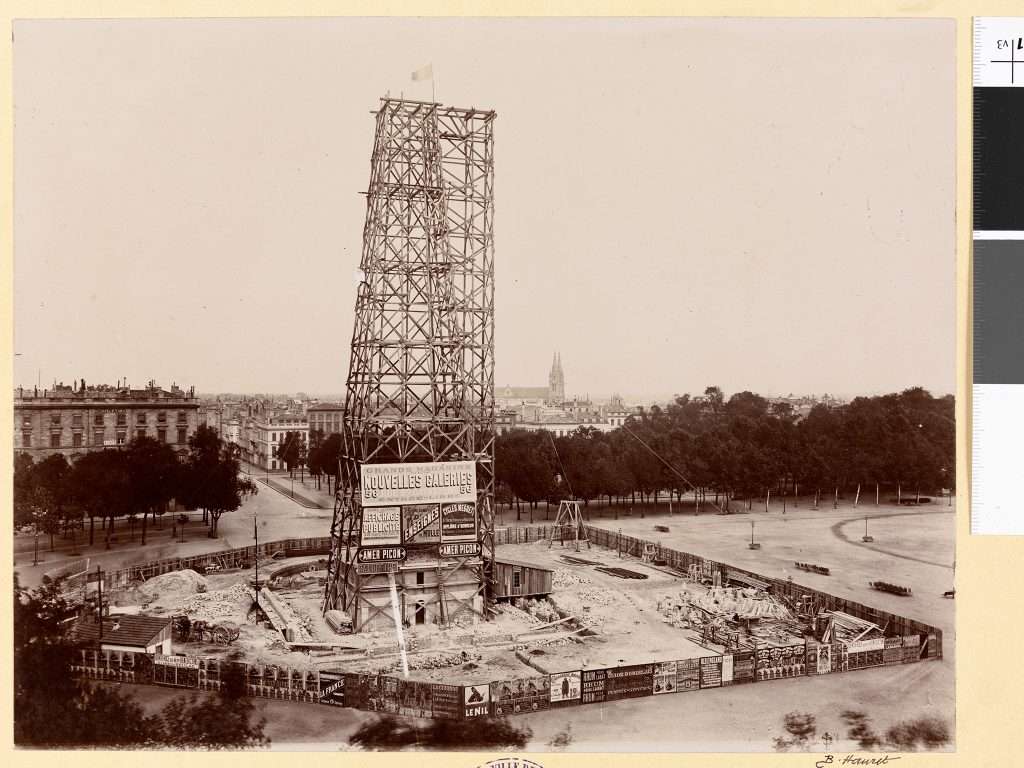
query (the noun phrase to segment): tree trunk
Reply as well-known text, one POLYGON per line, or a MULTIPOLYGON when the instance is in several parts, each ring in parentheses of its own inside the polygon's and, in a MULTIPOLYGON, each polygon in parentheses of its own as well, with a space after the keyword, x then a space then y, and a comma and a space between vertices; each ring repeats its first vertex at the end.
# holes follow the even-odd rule
POLYGON ((142 520, 141 543, 142 545, 146 545, 147 520, 148 516, 148 511, 144 511, 142 520))
POLYGON ((91 547, 94 543, 94 516, 90 513, 90 524, 89 543, 91 547))

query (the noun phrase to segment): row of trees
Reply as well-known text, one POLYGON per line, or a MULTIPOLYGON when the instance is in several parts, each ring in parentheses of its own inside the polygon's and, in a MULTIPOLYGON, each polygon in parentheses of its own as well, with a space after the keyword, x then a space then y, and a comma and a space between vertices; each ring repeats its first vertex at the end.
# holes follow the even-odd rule
POLYGON ((625 499, 657 502, 666 491, 678 497, 693 492, 702 501, 712 494, 727 507, 730 500, 776 494, 814 493, 819 489, 849 493, 859 486, 870 487, 873 494, 876 483, 892 492, 901 487, 906 495, 952 487, 955 480, 955 429, 953 396, 936 398, 919 388, 877 397, 860 397, 843 406, 817 405, 801 420, 788 404, 771 403, 753 392, 740 392, 726 400, 718 387, 709 387, 702 397, 681 396, 664 408, 655 406, 629 419, 624 427, 605 433, 586 427, 557 439, 549 433, 515 430, 497 437, 496 468, 500 499, 533 504, 573 497, 587 502, 604 497, 611 503, 625 499))
POLYGON ((138 438, 121 450, 106 450, 87 453, 71 463, 61 454, 54 454, 38 462, 23 452, 15 457, 14 486, 14 522, 17 529, 27 528, 49 535, 52 550, 54 534, 74 534, 88 523, 90 544, 94 543, 96 520, 100 521, 108 548, 115 519, 129 518, 133 539, 135 521, 141 519, 141 541, 145 545, 148 522, 164 515, 173 499, 189 509, 202 509, 211 537, 216 537, 218 522, 224 513, 238 509, 245 497, 256 493, 255 483, 239 476, 239 463, 235 448, 224 443, 213 429, 203 426, 190 438, 187 456, 181 457, 168 445, 148 437, 138 438))

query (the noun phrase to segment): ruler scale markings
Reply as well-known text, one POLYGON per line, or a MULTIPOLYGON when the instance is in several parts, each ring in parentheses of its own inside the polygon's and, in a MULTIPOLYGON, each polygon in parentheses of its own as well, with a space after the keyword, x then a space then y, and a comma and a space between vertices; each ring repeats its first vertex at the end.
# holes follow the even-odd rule
POLYGON ((1024 295, 1024 137, 1024 17, 987 17, 974 19, 973 72, 973 286, 972 421, 971 534, 1024 535, 1024 518, 1016 495, 1024 485, 1024 295))

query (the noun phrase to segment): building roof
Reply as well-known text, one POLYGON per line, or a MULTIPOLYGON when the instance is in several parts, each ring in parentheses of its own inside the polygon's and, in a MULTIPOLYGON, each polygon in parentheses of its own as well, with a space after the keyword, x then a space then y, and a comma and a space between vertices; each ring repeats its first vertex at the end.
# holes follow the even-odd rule
POLYGON ((552 568, 534 563, 523 561, 502 556, 502 557, 495 557, 495 563, 501 565, 510 565, 524 567, 540 571, 546 571, 550 573, 555 572, 552 568))
POLYGON ((550 392, 548 387, 520 387, 505 386, 495 388, 495 395, 497 398, 512 399, 544 399, 548 398, 550 392))
POLYGON ((345 407, 343 403, 319 403, 314 405, 310 405, 306 408, 307 413, 314 412, 329 412, 344 411, 345 407))
MULTIPOLYGON (((102 643, 107 644, 142 647, 149 645, 173 620, 169 617, 124 614, 107 616, 103 620, 102 643)), ((100 642, 99 625, 93 620, 80 620, 76 623, 73 633, 75 639, 84 642, 100 642)))

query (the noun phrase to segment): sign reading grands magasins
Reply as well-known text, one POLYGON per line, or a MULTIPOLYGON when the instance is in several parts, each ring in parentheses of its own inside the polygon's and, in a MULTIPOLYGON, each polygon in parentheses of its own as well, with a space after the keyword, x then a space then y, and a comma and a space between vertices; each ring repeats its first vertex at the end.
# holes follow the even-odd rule
POLYGON ((451 462, 384 464, 365 464, 361 466, 360 494, 363 507, 441 503, 476 503, 476 465, 472 460, 451 462))

